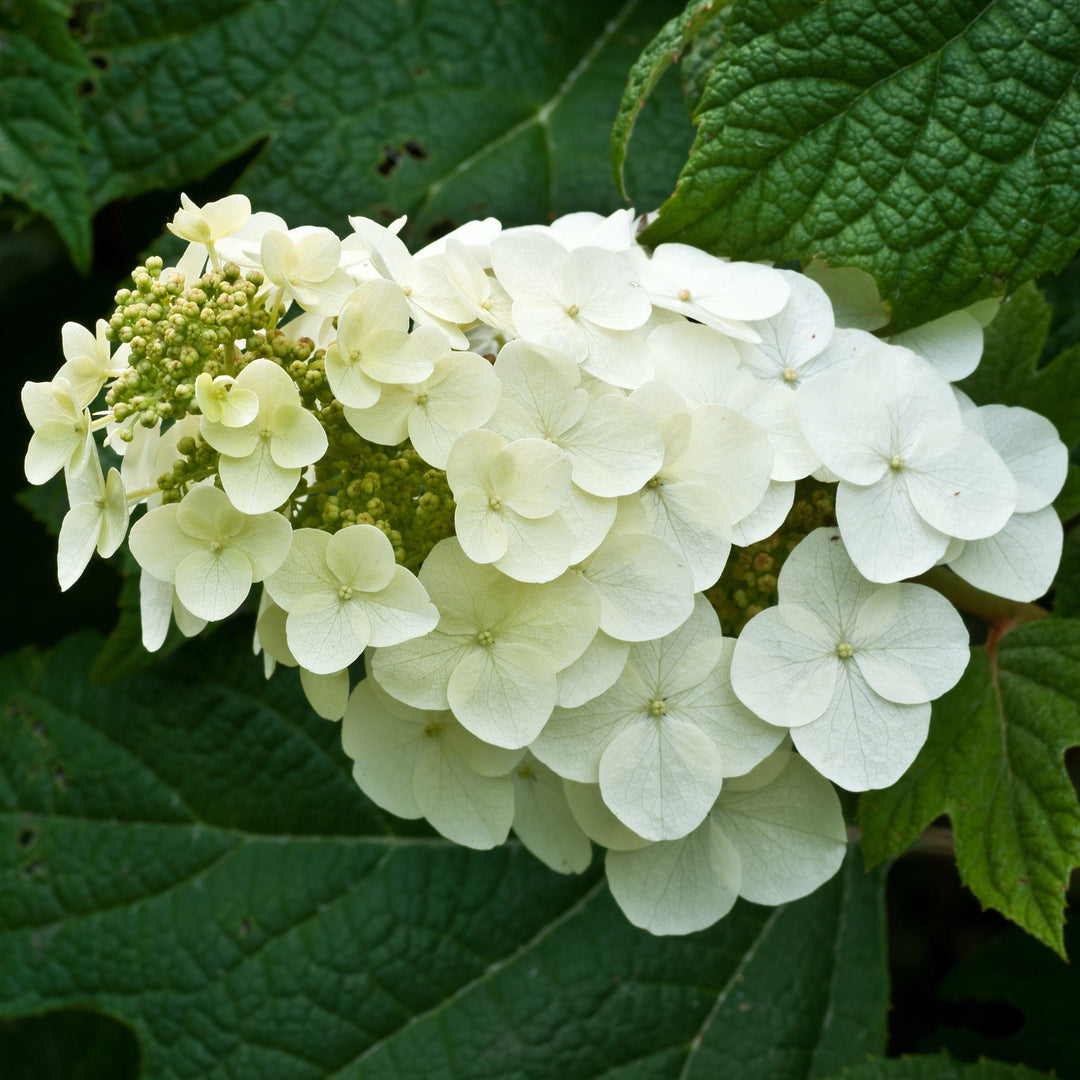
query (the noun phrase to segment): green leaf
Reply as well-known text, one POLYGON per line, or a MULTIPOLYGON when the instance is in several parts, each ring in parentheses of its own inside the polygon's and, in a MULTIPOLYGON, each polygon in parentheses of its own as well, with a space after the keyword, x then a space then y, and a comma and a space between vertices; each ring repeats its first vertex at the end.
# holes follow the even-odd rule
POLYGON ((1080 244, 1080 92, 1076 80, 1080 49, 1080 0, 777 0, 739 0, 728 21, 725 42, 696 115, 697 137, 674 194, 641 239, 648 244, 679 240, 736 258, 808 261, 821 255, 833 266, 854 265, 871 272, 894 313, 893 330, 920 323, 988 296, 1012 291, 1024 281, 1065 264, 1080 244))
POLYGON ((130 1024, 139 1039, 144 1075, 314 1080, 392 1077, 712 1077, 727 1063, 745 1080, 807 1080, 883 1052, 887 998, 881 871, 866 875, 855 853, 839 876, 804 901, 773 909, 744 904, 710 930, 687 938, 655 938, 628 925, 606 891, 597 863, 584 877, 556 876, 515 843, 489 853, 469 851, 383 818, 355 789, 334 726, 311 715, 293 677, 262 682, 245 633, 221 633, 118 687, 90 687, 84 674, 100 643, 91 637, 69 639, 48 659, 24 653, 0 663, 0 1013, 16 1017, 78 1003, 130 1024))
POLYGON ((1047 299, 1053 305, 1053 318, 1044 353, 1048 357, 1053 357, 1067 348, 1080 342, 1080 259, 1074 258, 1059 274, 1046 276, 1040 279, 1039 285, 1047 299))
MULTIPOLYGON (((85 102, 89 177, 94 207, 155 187, 177 187, 259 146, 258 154, 235 183, 257 206, 278 212, 292 224, 320 224, 343 230, 347 213, 387 219, 407 211, 422 238, 469 219, 493 213, 509 225, 543 221, 559 213, 583 209, 611 211, 620 205, 610 167, 608 137, 627 71, 642 46, 677 9, 672 0, 566 0, 493 8, 489 0, 456 0, 436 5, 414 0, 284 0, 271 4, 250 0, 191 5, 162 0, 117 0, 95 21, 91 47, 111 62, 96 95, 85 102)), ((661 89, 640 134, 647 153, 631 169, 630 182, 648 206, 667 196, 692 136, 676 85, 661 89)))
MULTIPOLYGON (((1067 964, 1040 947, 1031 938, 1018 932, 1005 932, 965 959, 945 977, 938 990, 939 996, 950 1002, 1008 1003, 1023 1016, 1023 1027, 1004 1033, 977 1034, 969 1029, 939 1028, 934 1035, 935 1042, 955 1056, 973 1054, 980 1048, 1000 1059, 1055 1069, 1061 1080, 1079 1080, 1080 1062, 1076 1054, 1076 1021, 1080 1013, 1080 975, 1075 964, 1067 964)), ((1080 925, 1074 921, 1065 928, 1066 949, 1074 956, 1080 955, 1080 925)))
POLYGON ((1069 521, 1080 514, 1080 467, 1070 462, 1064 486, 1054 502, 1055 509, 1063 522, 1069 521))
POLYGON ((1054 589, 1053 608, 1055 616, 1069 618, 1080 618, 1080 530, 1074 529, 1065 536, 1061 561, 1058 571, 1054 589))
POLYGON ((77 266, 84 271, 89 269, 91 236, 87 177, 80 156, 84 139, 78 105, 79 87, 96 72, 71 37, 66 25, 71 5, 43 0, 23 0, 0 6, 0 195, 9 195, 48 218, 60 234, 77 266))
POLYGON ((868 863, 874 864, 905 850, 936 816, 947 812, 953 823, 958 871, 984 907, 994 907, 1064 956, 1062 929, 1065 894, 1071 870, 1080 864, 1080 806, 1062 758, 1066 748, 1080 743, 1080 621, 1054 619, 1024 625, 1003 637, 995 647, 973 648, 971 662, 960 682, 934 705, 929 738, 910 770, 891 788, 866 793, 860 798, 859 816, 868 863))
POLYGON ((1027 284, 1006 301, 984 333, 984 354, 976 371, 958 385, 979 404, 998 403, 1026 407, 1044 415, 1056 425, 1063 441, 1070 447, 1080 441, 1080 413, 1075 406, 1080 394, 1080 346, 1070 348, 1042 367, 1038 366, 1052 318, 1052 310, 1034 284, 1027 284))
POLYGON ((1050 1080, 1050 1075, 1025 1068, 986 1060, 970 1065, 958 1063, 942 1056, 912 1056, 899 1059, 870 1063, 845 1071, 842 1075, 843 1080, 1050 1080))
POLYGON ((724 40, 724 20, 718 19, 713 21, 697 35, 691 41, 680 57, 678 74, 689 114, 693 116, 702 97, 708 77, 724 40))
POLYGON ((684 11, 667 22, 634 63, 618 109, 611 136, 612 165, 620 194, 626 199, 631 199, 625 187, 624 168, 628 144, 637 118, 654 88, 671 65, 678 62, 685 49, 713 20, 726 14, 730 0, 691 0, 684 11))

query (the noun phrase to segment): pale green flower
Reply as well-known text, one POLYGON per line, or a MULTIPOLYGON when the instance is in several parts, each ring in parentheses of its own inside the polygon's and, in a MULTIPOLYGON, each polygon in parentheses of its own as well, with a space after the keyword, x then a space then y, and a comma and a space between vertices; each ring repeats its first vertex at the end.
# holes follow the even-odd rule
POLYGON ((266 582, 267 593, 287 612, 286 633, 288 646, 300 665, 316 673, 329 674, 348 666, 368 645, 391 646, 424 635, 436 626, 438 615, 422 585, 410 571, 396 564, 393 548, 386 535, 372 525, 360 524, 344 528, 332 536, 318 529, 296 529, 288 556, 266 582))
POLYGON ((234 507, 224 492, 207 484, 194 487, 180 503, 170 503, 150 511, 132 527, 129 542, 132 554, 145 571, 161 582, 175 583, 178 596, 186 608, 196 616, 210 620, 221 619, 235 611, 243 601, 254 581, 260 581, 277 569, 288 552, 292 531, 287 520, 276 512, 247 516, 234 507))

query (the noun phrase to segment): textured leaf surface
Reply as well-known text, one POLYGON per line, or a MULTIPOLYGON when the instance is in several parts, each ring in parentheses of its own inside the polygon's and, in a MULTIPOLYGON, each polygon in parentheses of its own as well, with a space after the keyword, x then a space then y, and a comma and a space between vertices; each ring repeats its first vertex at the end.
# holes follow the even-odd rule
MULTIPOLYGON (((947 1001, 1005 1002, 1022 1014, 1023 1022, 1017 1031, 1012 1024, 1002 1032, 990 1032, 988 1038, 969 1029, 941 1028, 934 1034, 935 1045, 946 1047, 951 1055, 969 1059, 980 1052, 993 1054, 994 1058, 1024 1063, 1039 1068, 1054 1069, 1060 1080, 1076 1080, 1080 1075, 1080 1061, 1076 1054, 1076 1019, 1080 1014, 1080 974, 1075 963, 1067 964, 1043 949, 1027 935, 1017 931, 1004 933, 968 957, 947 975, 938 992, 947 1001)), ((1080 926, 1074 920, 1066 927, 1066 949, 1074 958, 1080 954, 1080 926)))
POLYGON ((899 1059, 871 1063, 843 1072, 843 1080, 1042 1080, 1049 1080, 1049 1074, 1034 1071, 1027 1068, 990 1061, 981 1061, 976 1064, 962 1064, 941 1056, 914 1056, 899 1059))
POLYGON ((1023 406, 1040 413, 1054 422, 1063 441, 1071 447, 1080 442, 1080 411, 1076 408, 1080 397, 1080 344, 1067 348, 1043 366, 1039 367, 1053 312, 1034 284, 1028 284, 1007 300, 984 333, 984 353, 977 370, 958 385, 979 404, 998 403, 1023 406))
POLYGON ((0 195, 8 194, 48 218, 66 243, 76 264, 86 270, 90 255, 90 209, 87 180, 80 154, 83 140, 77 97, 79 86, 95 71, 67 32, 67 4, 37 0, 23 0, 19 3, 0 5, 0 195))
POLYGON ((969 667, 956 687, 935 703, 929 738, 910 770, 891 788, 862 795, 859 812, 865 852, 872 864, 905 850, 936 816, 948 813, 954 828, 957 864, 962 878, 984 906, 996 908, 1063 955, 1062 922, 1069 874, 1080 862, 1080 806, 1063 761, 1064 749, 1080 743, 1080 621, 1057 619, 1025 625, 1002 638, 996 649, 974 648, 969 667))
POLYGON ((728 0, 693 0, 684 11, 667 22, 638 58, 632 66, 613 127, 612 136, 612 163, 620 193, 625 198, 630 198, 625 186, 624 169, 628 145, 637 118, 653 90, 671 65, 678 62, 683 52, 705 27, 728 10, 728 0))
POLYGON ((596 867, 581 879, 556 876, 517 846, 479 854, 424 835, 396 835, 356 792, 337 745, 337 727, 311 716, 290 675, 263 685, 244 641, 218 634, 210 648, 198 645, 118 688, 93 688, 84 679, 98 639, 69 639, 48 662, 23 655, 0 667, 0 822, 0 1014, 19 1016, 79 1004, 131 1024, 140 1040, 144 1076, 213 1078, 494 1077, 712 1077, 726 1063, 751 1080, 822 1077, 883 1051, 887 990, 880 872, 865 874, 855 855, 836 879, 804 901, 775 910, 743 904, 713 929, 689 938, 656 939, 629 926, 611 900, 596 867))
MULTIPOLYGON (((670 0, 544 0, 493 5, 487 0, 454 0, 438 4, 392 0, 197 1, 181 5, 161 0, 114 0, 95 24, 91 45, 112 62, 95 96, 87 101, 88 168, 94 207, 152 187, 173 187, 206 173, 261 143, 261 150, 236 184, 258 205, 299 223, 345 228, 345 213, 386 217, 408 212, 421 232, 491 213, 517 225, 575 209, 614 210, 620 205, 611 172, 607 138, 628 68, 649 38, 680 6, 670 0)), ((668 195, 692 136, 677 86, 661 87, 639 134, 646 151, 632 168, 631 182, 647 207, 668 195)))
POLYGON ((894 312, 894 329, 921 322, 1064 265, 1080 242, 1080 152, 1074 135, 1080 122, 1077 58, 1080 54, 1080 0, 831 0, 811 5, 798 0, 744 0, 731 11, 723 47, 695 116, 698 134, 675 194, 643 237, 647 243, 680 240, 734 257, 808 260, 819 254, 835 265, 857 265, 873 274, 894 312))

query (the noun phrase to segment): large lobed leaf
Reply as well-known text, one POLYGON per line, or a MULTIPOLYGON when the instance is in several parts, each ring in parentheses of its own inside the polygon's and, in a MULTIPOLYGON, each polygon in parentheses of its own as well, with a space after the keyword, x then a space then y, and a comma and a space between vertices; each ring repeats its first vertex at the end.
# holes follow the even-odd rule
POLYGON ((625 184, 624 170, 628 145, 637 119, 647 100, 669 67, 680 60, 683 53, 706 27, 716 19, 721 23, 729 5, 729 0, 692 0, 683 12, 669 20, 632 65, 613 126, 611 138, 612 165, 620 194, 629 199, 625 184))
POLYGON ((79 88, 95 70, 67 32, 68 5, 57 0, 22 0, 18 3, 0 5, 0 195, 10 195, 51 220, 80 268, 88 269, 90 256, 90 206, 87 180, 81 156, 83 138, 78 107, 79 88))
POLYGON ((366 1077, 713 1077, 727 1067, 746 1080, 821 1078, 883 1051, 887 998, 880 872, 865 874, 855 853, 839 877, 802 902, 774 909, 743 904, 711 930, 686 938, 654 938, 629 926, 608 895, 597 865, 583 878, 552 874, 516 844, 487 854, 469 851, 427 835, 399 835, 353 786, 334 725, 312 716, 290 672, 264 685, 244 641, 224 632, 118 687, 89 687, 85 675, 101 642, 94 638, 68 639, 47 662, 25 654, 0 664, 0 958, 0 1015, 23 1016, 73 1006, 95 1009, 132 1025, 140 1042, 143 1076, 287 1080, 366 1077))
POLYGON ((1052 309, 1034 284, 1028 283, 1007 299, 984 333, 984 350, 978 368, 958 385, 980 405, 998 403, 1029 408, 1045 416, 1055 424, 1063 441, 1071 448, 1080 442, 1080 412, 1075 405, 1080 398, 1080 344, 1072 345, 1053 357, 1048 364, 1040 366, 1052 318, 1052 309))
MULTIPOLYGON (((613 211, 620 204, 611 173, 606 140, 628 69, 643 45, 678 7, 674 0, 544 0, 494 5, 488 0, 457 0, 433 5, 417 0, 190 0, 114 0, 91 15, 84 48, 104 66, 94 93, 82 101, 82 129, 64 133, 64 152, 76 160, 82 139, 90 202, 70 219, 86 232, 88 211, 144 191, 185 185, 247 152, 258 152, 236 183, 260 208, 272 209, 293 224, 321 224, 344 230, 349 212, 389 219, 407 211, 424 238, 471 218, 494 214, 510 225, 538 222, 571 210, 613 211)), ((666 197, 692 137, 676 86, 661 88, 638 136, 646 150, 631 168, 632 183, 648 206, 666 197)))
POLYGON ((678 240, 738 258, 791 260, 822 256, 835 265, 856 265, 872 273, 894 312, 894 328, 919 323, 1063 265, 1080 244, 1080 151, 1074 134, 1080 125, 1080 0, 739 0, 726 24, 724 40, 696 115, 697 137, 674 194, 642 238, 649 243, 678 240))
POLYGON ((974 648, 969 667, 958 684, 935 704, 929 738, 909 771, 891 788, 862 795, 859 810, 864 847, 871 865, 906 849, 935 817, 946 812, 952 820, 959 873, 984 906, 996 908, 1064 956, 1062 928, 1066 891, 1071 871, 1080 864, 1080 805, 1063 761, 1064 749, 1080 743, 1080 620, 1053 619, 1021 626, 992 647, 974 648))
MULTIPOLYGON (((946 1048, 951 1055, 967 1059, 981 1053, 991 1053, 997 1058, 1055 1070, 1059 1080, 1079 1080, 1080 1062, 1076 1054, 1076 1019, 1080 1014, 1080 976, 1075 963, 1069 964, 1048 952, 1029 936, 1014 928, 996 937, 980 949, 962 959, 959 965, 948 973, 939 988, 938 996, 949 1002, 1007 1003, 1024 1022, 1018 1027, 1016 1022, 1002 1025, 992 1032, 978 1033, 970 1028, 946 1026, 955 1019, 944 1020, 933 1036, 934 1045, 946 1048)), ((1074 919, 1065 929, 1066 949, 1073 958, 1080 954, 1080 925, 1074 919)))
POLYGON ((1051 1080, 1051 1074, 1036 1072, 1023 1066, 1005 1064, 994 1061, 983 1060, 975 1064, 963 1064, 942 1056, 932 1056, 926 1055, 868 1063, 846 1071, 842 1075, 842 1080, 1051 1080))

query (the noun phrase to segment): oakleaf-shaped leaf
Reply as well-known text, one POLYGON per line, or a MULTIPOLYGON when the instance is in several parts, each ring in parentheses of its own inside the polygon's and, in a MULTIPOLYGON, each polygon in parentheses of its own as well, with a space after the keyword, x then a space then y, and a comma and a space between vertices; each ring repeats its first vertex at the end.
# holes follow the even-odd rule
POLYGON ((70 35, 67 26, 69 4, 31 0, 0 7, 0 195, 10 195, 50 219, 80 270, 88 270, 90 255, 90 207, 87 178, 81 158, 84 139, 79 111, 78 88, 96 72, 70 35))
POLYGON ((728 1064, 744 1080, 799 1080, 825 1076, 884 1051, 886 992, 881 873, 864 874, 857 851, 837 878, 803 901, 773 909, 743 903, 709 931, 685 938, 655 938, 632 927, 618 911, 598 873, 600 860, 584 876, 555 875, 515 843, 486 854, 464 849, 379 814, 358 792, 337 741, 340 728, 310 714, 292 672, 263 683, 245 634, 224 629, 209 648, 199 643, 118 687, 89 687, 84 675, 100 641, 69 638, 48 660, 26 653, 0 663, 0 1015, 27 1016, 76 1004, 117 1018, 135 1029, 145 1077, 198 1075, 201 1080, 333 1080, 402 1076, 581 1078, 620 1074, 708 1078, 728 1064))
POLYGON ((823 0, 743 0, 734 7, 695 118, 697 137, 673 196, 662 206, 659 219, 642 234, 643 242, 683 241, 733 258, 807 261, 821 255, 832 265, 854 265, 872 273, 894 313, 894 330, 918 324, 1064 265, 1080 243, 1080 152, 1075 137, 1080 115, 1077 69, 1080 55, 1079 0, 823 0))
MULTIPOLYGON (((168 0, 129 0, 105 6, 93 22, 92 49, 112 62, 84 109, 91 195, 95 207, 151 188, 178 186, 262 145, 236 183, 256 206, 271 209, 291 223, 345 228, 345 214, 364 214, 384 221, 406 212, 421 238, 491 213, 510 226, 542 221, 573 210, 613 211, 620 205, 610 168, 607 138, 627 72, 642 45, 674 11, 672 0, 563 0, 493 9, 490 0, 462 0, 432 5, 413 0, 231 0, 205 19, 168 0)), ((676 85, 660 87, 639 135, 645 153, 631 165, 632 183, 648 206, 666 196, 692 135, 676 85)))
POLYGON ((946 812, 952 820, 959 874, 984 906, 996 908, 1064 956, 1062 929, 1066 890, 1071 872, 1080 862, 1080 805, 1062 759, 1066 748, 1080 743, 1080 621, 1055 619, 1025 625, 1006 635, 995 647, 973 648, 971 664, 958 684, 934 704, 929 738, 909 771, 891 788, 866 793, 860 798, 859 816, 867 858, 871 865, 906 849, 935 817, 946 812))
POLYGON ((628 145, 638 116, 652 92, 670 66, 678 62, 682 53, 703 29, 719 16, 727 12, 731 0, 691 0, 684 11, 667 22, 644 50, 632 66, 614 124, 611 137, 612 164, 620 195, 630 199, 625 186, 624 169, 628 145))
POLYGON ((872 1062, 844 1071, 838 1080, 1051 1080, 1051 1074, 1034 1071, 1025 1067, 986 1060, 982 1060, 975 1064, 963 1064, 944 1056, 931 1056, 927 1055, 872 1062))
POLYGON ((1080 345, 1068 348, 1044 365, 1040 363, 1051 322, 1051 308, 1034 284, 1027 284, 1006 300, 984 333, 984 350, 978 368, 958 385, 980 405, 996 403, 1025 407, 1044 415, 1056 425, 1063 441, 1070 447, 1080 441, 1080 411, 1075 407, 1080 395, 1080 345))

